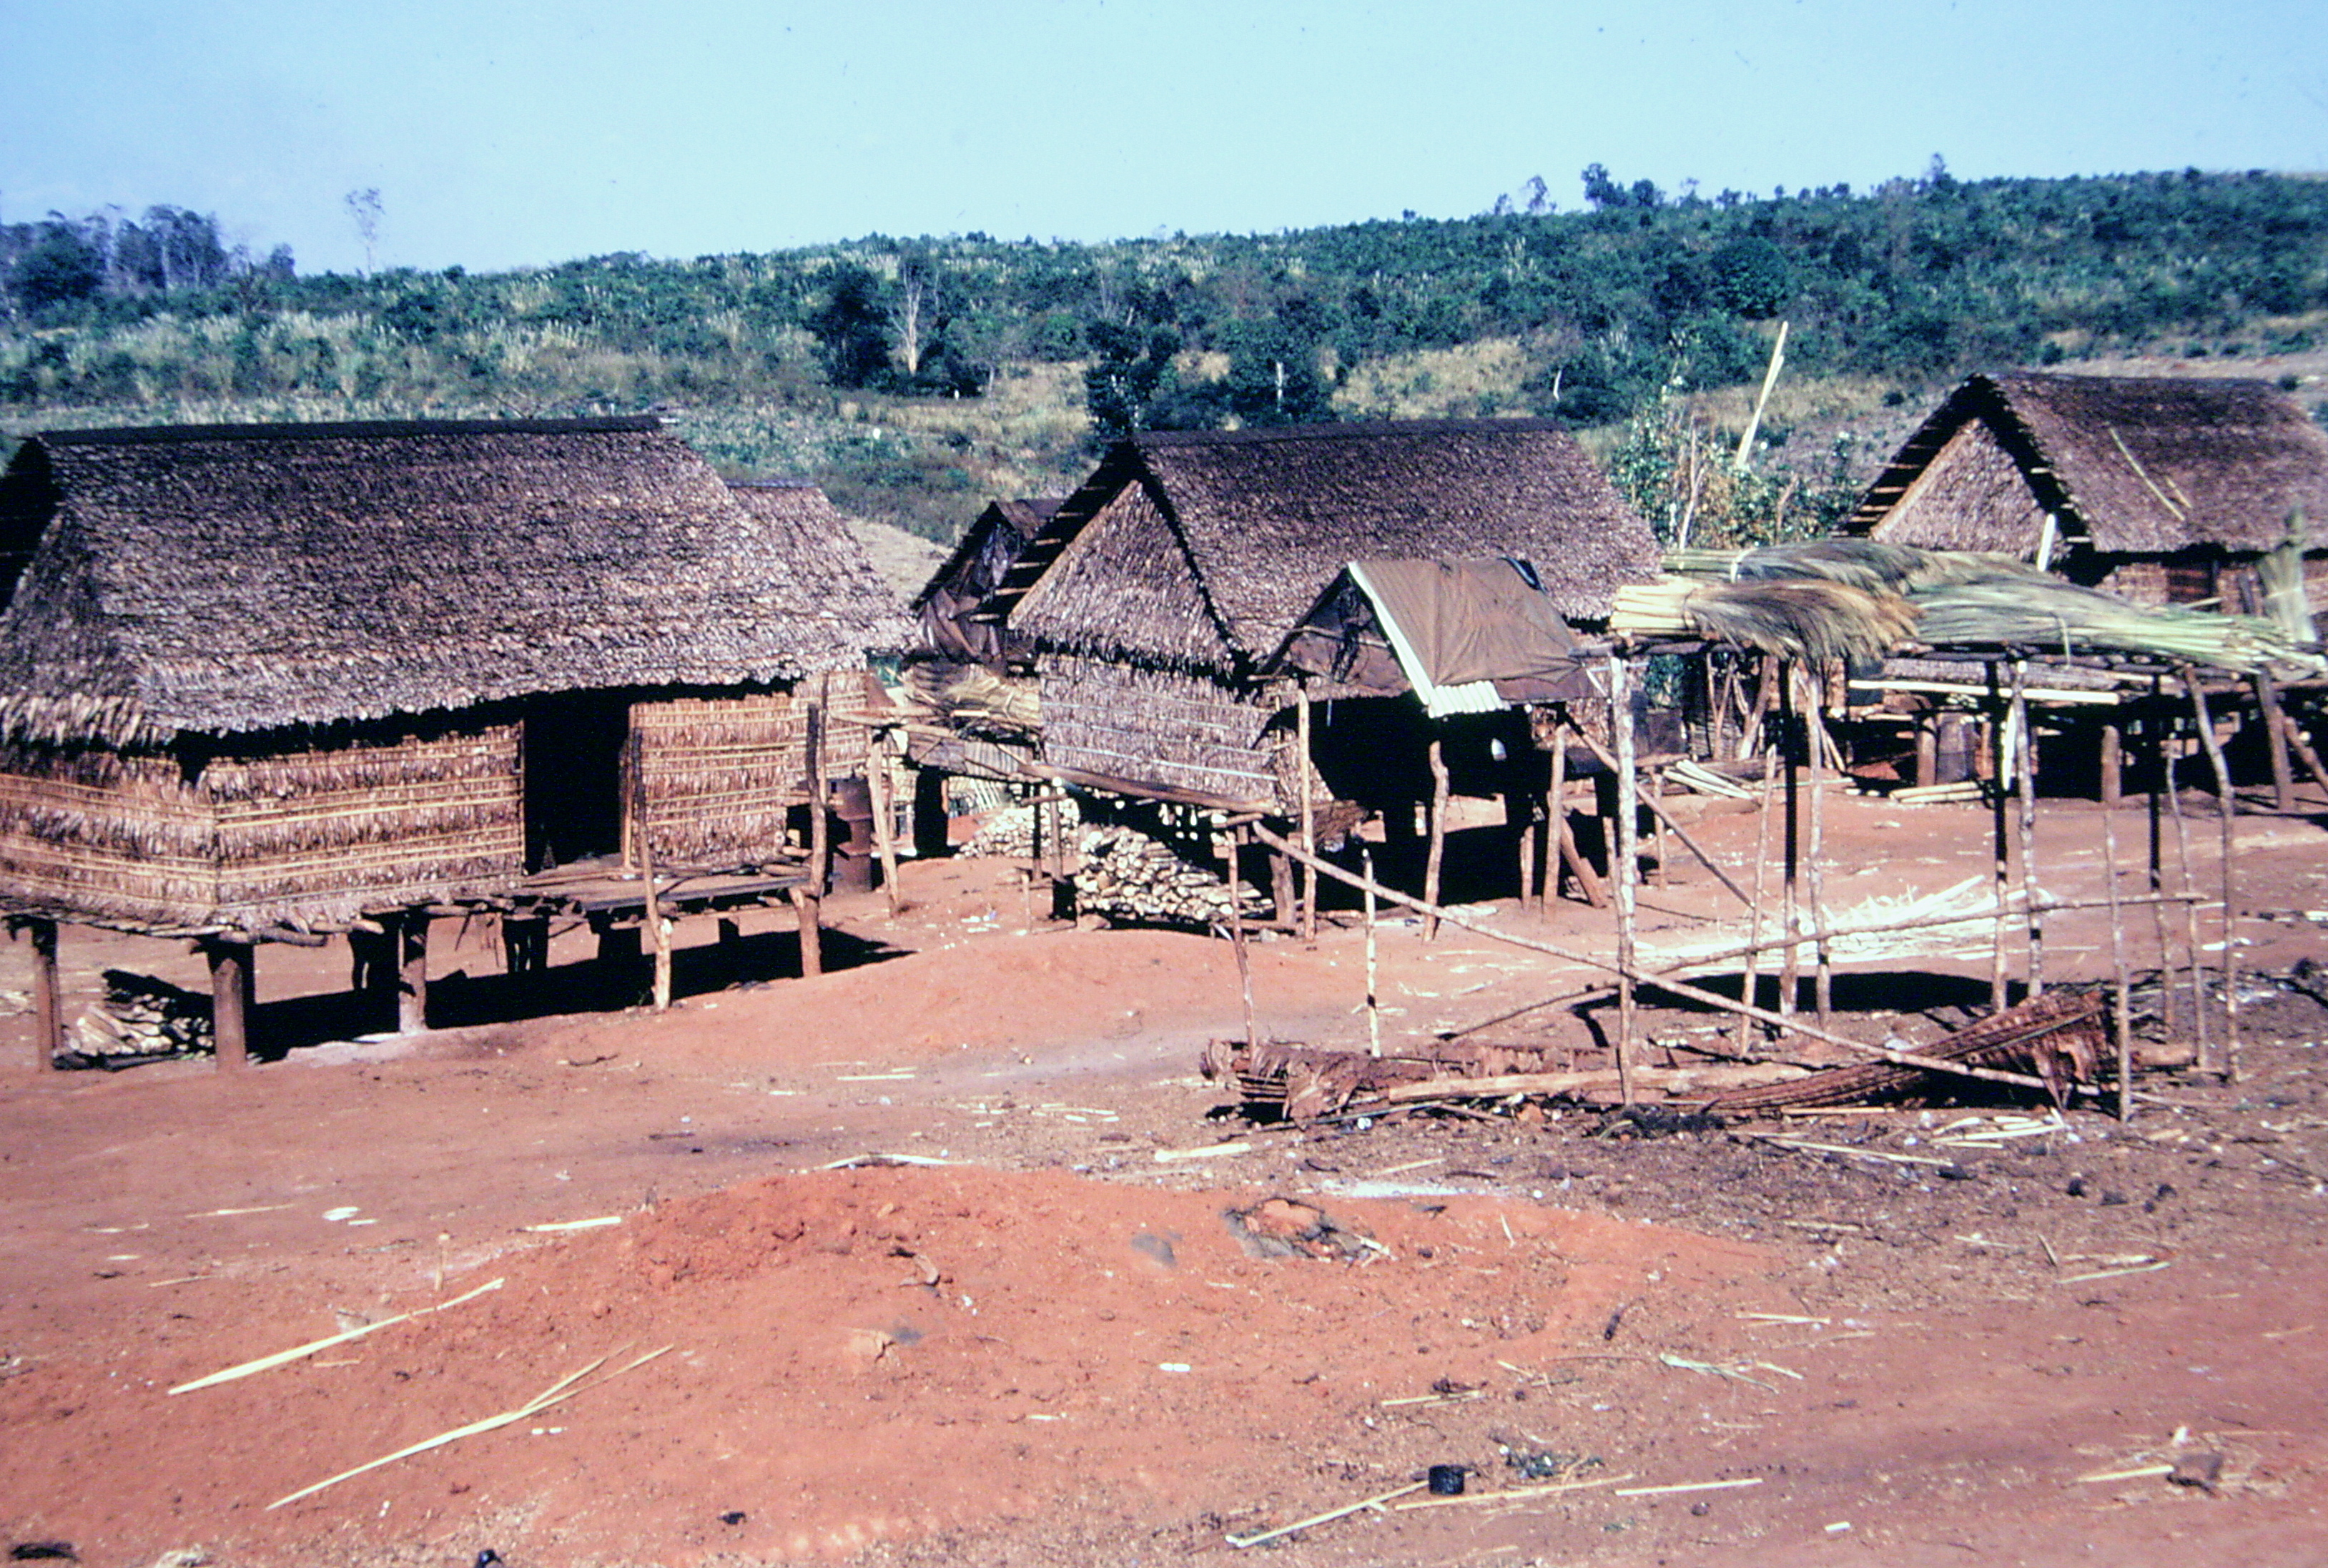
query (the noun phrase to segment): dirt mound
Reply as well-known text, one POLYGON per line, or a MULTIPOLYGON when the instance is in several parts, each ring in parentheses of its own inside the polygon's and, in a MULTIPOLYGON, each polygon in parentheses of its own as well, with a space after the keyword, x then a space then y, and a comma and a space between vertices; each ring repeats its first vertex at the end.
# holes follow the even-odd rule
MULTIPOLYGON (((683 1563, 723 1552, 776 1558, 848 1554, 878 1541, 917 1541, 1072 1508, 1143 1530, 1186 1529, 1194 1517, 1277 1518, 1315 1498, 1321 1468, 1392 1478, 1447 1457, 1433 1433, 1369 1422, 1383 1398, 1485 1381, 1593 1344, 1618 1307, 1643 1318, 1685 1312, 1692 1288, 1733 1282, 1765 1261, 1754 1248, 1564 1212, 1471 1199, 1338 1203, 1315 1221, 1369 1238, 1350 1263, 1245 1245, 1229 1216, 1266 1202, 1267 1193, 1165 1192, 1037 1174, 894 1167, 773 1178, 658 1209, 508 1263, 501 1290, 251 1378, 171 1398, 167 1386, 214 1371, 215 1339, 195 1352, 149 1341, 103 1366, 56 1366, 0 1385, 0 1423, 42 1441, 13 1447, 10 1516, 20 1530, 149 1554, 195 1539, 240 1563, 356 1556, 423 1540, 463 1552, 522 1545, 534 1561, 683 1563), (383 1468, 269 1513, 268 1503, 364 1461, 510 1409, 592 1364, 575 1397, 514 1423, 383 1468)), ((280 1300, 245 1321, 233 1353, 257 1357, 332 1327, 280 1300)), ((446 1299, 483 1282, 446 1281, 446 1299)))

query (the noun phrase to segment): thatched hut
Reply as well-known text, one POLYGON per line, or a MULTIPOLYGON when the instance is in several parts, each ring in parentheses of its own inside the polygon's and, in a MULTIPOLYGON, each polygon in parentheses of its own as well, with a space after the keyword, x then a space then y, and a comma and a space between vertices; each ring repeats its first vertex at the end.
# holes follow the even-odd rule
POLYGON ((845 534, 738 503, 706 463, 650 418, 246 426, 45 433, 24 443, 0 486, 0 910, 49 927, 58 920, 210 940, 215 957, 261 940, 379 929, 382 914, 510 899, 543 869, 639 850, 661 865, 729 871, 778 861, 807 768, 803 698, 830 678, 833 709, 859 708, 866 644, 904 636, 903 616, 843 590, 845 534))
POLYGON ((2146 605, 2220 602, 2226 609, 2260 614, 2264 605, 2255 566, 2287 537, 2290 515, 2300 511, 2308 521, 2305 570, 2316 605, 2328 587, 2328 435, 2277 389, 2262 380, 2013 373, 1971 376, 1922 424, 1874 483, 1845 532, 1926 549, 2005 552, 2146 605))
POLYGON ((1329 426, 1230 432, 1145 433, 1118 444, 1022 553, 984 610, 1034 643, 1041 675, 1043 760, 1062 776, 1131 790, 1192 794, 1288 811, 1298 793, 1281 712, 1292 697, 1291 678, 1267 673, 1267 664, 1348 562, 1378 559, 1510 558, 1532 564, 1554 608, 1574 620, 1605 617, 1616 586, 1653 575, 1657 551, 1652 533, 1568 434, 1546 421, 1494 420, 1329 426))

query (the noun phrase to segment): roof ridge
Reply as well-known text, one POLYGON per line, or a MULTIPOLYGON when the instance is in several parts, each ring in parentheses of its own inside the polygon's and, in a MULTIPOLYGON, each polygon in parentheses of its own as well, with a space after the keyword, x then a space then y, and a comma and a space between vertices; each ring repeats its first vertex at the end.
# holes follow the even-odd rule
POLYGON ((653 414, 542 419, 431 419, 291 423, 245 423, 62 429, 36 432, 32 439, 55 446, 131 445, 192 441, 344 439, 455 435, 526 434, 638 433, 661 432, 662 421, 653 414))
POLYGON ((1267 442, 1475 433, 1540 433, 1565 431, 1566 427, 1556 419, 1531 418, 1333 422, 1287 426, 1249 427, 1233 430, 1144 430, 1131 437, 1132 444, 1141 448, 1263 443, 1267 442))

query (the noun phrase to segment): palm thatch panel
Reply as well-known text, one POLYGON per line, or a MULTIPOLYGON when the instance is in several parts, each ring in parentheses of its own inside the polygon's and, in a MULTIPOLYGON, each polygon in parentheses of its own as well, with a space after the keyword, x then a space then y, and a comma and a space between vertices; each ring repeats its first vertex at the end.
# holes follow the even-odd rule
POLYGON ((2032 523, 2049 512, 2060 519, 2065 541, 2103 556, 2168 556, 2196 549, 2236 556, 2258 556, 2280 543, 2290 512, 2301 509, 2310 520, 2310 549, 2328 549, 2328 436, 2273 385, 2260 380, 2016 373, 1971 376, 1912 436, 1877 480, 1845 530, 1898 542, 2031 555, 2037 540, 2032 523), (2021 484, 2001 486, 1984 445, 2010 458, 2021 484), (1986 434, 1958 447, 1959 435, 1976 427, 1986 434))
POLYGON ((218 879, 212 852, 216 812, 175 758, 164 755, 121 756, 108 751, 63 752, 12 746, 0 750, 0 898, 13 909, 38 912, 88 912, 126 923, 164 925, 203 925, 215 907, 218 879))
POLYGON ((861 544, 821 488, 809 483, 731 483, 731 494, 758 525, 784 571, 788 588, 806 601, 809 615, 851 647, 865 653, 899 654, 915 644, 916 628, 895 593, 875 568, 861 544))
POLYGON ((821 543, 747 513, 702 460, 649 418, 542 422, 211 427, 44 433, 24 443, 0 484, 0 565, 24 563, 0 624, 0 732, 24 738, 161 745, 180 733, 223 735, 453 710, 529 694, 617 687, 769 683, 862 662, 858 621, 795 576, 829 559, 821 543))
POLYGON ((1010 616, 1009 629, 1037 643, 1100 658, 1143 658, 1183 667, 1225 669, 1234 656, 1184 544, 1169 521, 1159 496, 1143 483, 1117 492, 1063 551, 1010 616))
POLYGON ((1283 800, 1284 731, 1271 722, 1281 705, 1274 690, 1238 691, 1201 675, 1065 654, 1047 658, 1042 671, 1045 762, 1122 781, 1193 790, 1244 802, 1283 800))
POLYGON ((746 866, 774 860, 784 848, 788 811, 807 799, 811 705, 821 706, 822 770, 827 780, 866 776, 876 726, 898 717, 878 681, 859 671, 819 678, 790 690, 717 697, 690 697, 637 702, 631 709, 645 828, 658 860, 673 864, 746 866))

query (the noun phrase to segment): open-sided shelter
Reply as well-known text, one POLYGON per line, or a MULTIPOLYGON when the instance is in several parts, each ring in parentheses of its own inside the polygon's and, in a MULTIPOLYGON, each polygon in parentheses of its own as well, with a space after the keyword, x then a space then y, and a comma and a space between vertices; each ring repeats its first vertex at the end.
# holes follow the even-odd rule
POLYGON ((2306 518, 2305 569, 2315 605, 2328 587, 2328 435, 2270 382, 2252 380, 2006 373, 1974 375, 1959 386, 1900 450, 1845 526, 1845 532, 1923 549, 2001 552, 2047 566, 2078 581, 2145 604, 2220 602, 2226 609, 2258 613, 2264 605, 2255 565, 2286 540, 2292 513, 2306 518))
POLYGON ((1548 421, 1487 420, 1322 426, 1220 432, 1144 433, 1120 443, 1022 553, 984 610, 1034 643, 1041 681, 1043 759, 1065 777, 1289 809, 1299 790, 1280 713, 1292 699, 1293 681, 1265 668, 1331 582, 1354 559, 1508 558, 1532 566, 1553 608, 1575 620, 1604 618, 1616 586, 1653 575, 1657 553, 1652 532, 1570 436, 1548 421))
POLYGON ((61 920, 233 944, 379 927, 381 914, 511 898, 543 869, 642 850, 660 866, 731 870, 778 860, 807 767, 802 697, 810 679, 860 673, 878 617, 832 587, 834 540, 742 506, 701 458, 649 418, 284 425, 51 432, 24 442, 0 486, 0 910, 48 925, 61 920))

